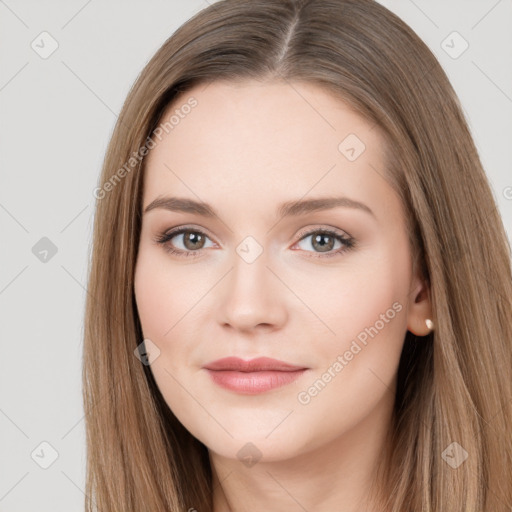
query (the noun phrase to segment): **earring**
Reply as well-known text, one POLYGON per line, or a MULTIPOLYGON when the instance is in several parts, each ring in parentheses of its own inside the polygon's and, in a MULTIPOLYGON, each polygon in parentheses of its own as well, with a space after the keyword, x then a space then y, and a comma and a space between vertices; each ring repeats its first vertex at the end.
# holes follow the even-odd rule
POLYGON ((426 319, 425 324, 426 322, 427 327, 431 330, 433 330, 434 326, 434 324, 432 320, 430 319, 426 319))

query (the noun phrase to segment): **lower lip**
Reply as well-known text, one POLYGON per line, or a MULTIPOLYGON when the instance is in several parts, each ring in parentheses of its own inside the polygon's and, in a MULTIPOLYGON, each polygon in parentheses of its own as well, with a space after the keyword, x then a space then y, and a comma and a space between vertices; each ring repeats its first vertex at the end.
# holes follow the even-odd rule
POLYGON ((268 371, 246 372, 222 370, 212 370, 206 369, 215 383, 224 388, 244 394, 258 394, 283 386, 292 382, 299 378, 307 369, 291 371, 268 371))

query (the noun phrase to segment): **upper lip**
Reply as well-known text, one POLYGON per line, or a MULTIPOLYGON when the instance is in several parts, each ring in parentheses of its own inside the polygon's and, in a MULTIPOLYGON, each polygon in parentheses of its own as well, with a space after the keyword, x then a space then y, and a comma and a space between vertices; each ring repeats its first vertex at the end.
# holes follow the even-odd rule
POLYGON ((261 357, 250 360, 247 361, 237 357, 226 357, 211 362, 205 365, 204 368, 212 370, 230 370, 246 372, 269 371, 294 371, 304 369, 306 368, 304 367, 292 365, 283 361, 266 357, 261 357))

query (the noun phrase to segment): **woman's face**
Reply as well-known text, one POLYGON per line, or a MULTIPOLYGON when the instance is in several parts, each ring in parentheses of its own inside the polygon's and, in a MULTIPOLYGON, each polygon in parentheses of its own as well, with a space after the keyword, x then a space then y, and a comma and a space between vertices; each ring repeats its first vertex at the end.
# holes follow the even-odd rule
POLYGON ((169 108, 161 123, 173 119, 160 131, 148 156, 143 195, 143 220, 135 277, 136 300, 152 372, 168 406, 185 427, 212 451, 227 458, 279 460, 302 454, 352 434, 379 431, 389 422, 400 354, 407 329, 421 335, 428 333, 423 321, 428 317, 426 301, 418 299, 423 284, 413 272, 405 219, 399 199, 384 178, 383 142, 376 130, 336 98, 316 85, 248 82, 239 85, 217 82, 190 90, 169 108), (205 365, 227 356, 248 360, 261 357, 273 358, 303 369, 292 373, 283 371, 246 373, 208 370, 205 365), (161 243, 155 241, 176 228, 188 229, 161 243), (333 199, 328 208, 319 207, 326 198, 333 199), (192 203, 208 203, 209 207, 192 207, 192 203), (293 202, 305 201, 301 208, 293 202), (167 197, 168 202, 153 203, 167 197))

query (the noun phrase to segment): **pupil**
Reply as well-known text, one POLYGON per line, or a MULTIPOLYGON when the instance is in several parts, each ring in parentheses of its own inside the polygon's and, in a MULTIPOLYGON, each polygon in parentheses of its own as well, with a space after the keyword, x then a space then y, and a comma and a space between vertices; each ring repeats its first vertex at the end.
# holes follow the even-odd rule
POLYGON ((197 233, 192 232, 188 232, 188 236, 185 236, 185 245, 189 248, 197 248, 196 245, 201 242, 201 235, 197 233), (192 245, 192 247, 188 247, 188 245, 192 245))
POLYGON ((328 235, 322 234, 320 234, 313 238, 315 239, 314 240, 313 244, 314 246, 316 242, 321 244, 320 245, 321 252, 325 252, 333 248, 332 247, 333 238, 328 235), (320 239, 324 239, 322 238, 328 238, 330 242, 326 243, 320 243, 320 239))

